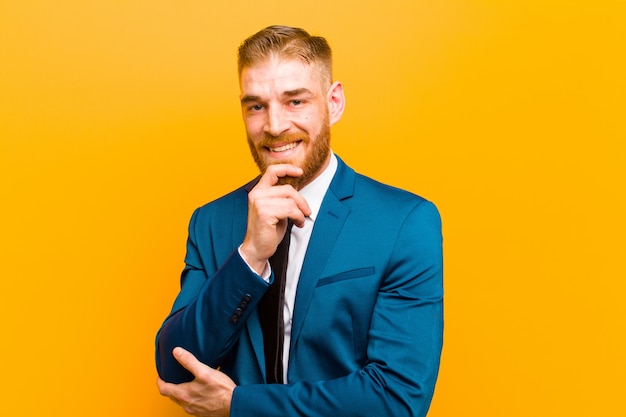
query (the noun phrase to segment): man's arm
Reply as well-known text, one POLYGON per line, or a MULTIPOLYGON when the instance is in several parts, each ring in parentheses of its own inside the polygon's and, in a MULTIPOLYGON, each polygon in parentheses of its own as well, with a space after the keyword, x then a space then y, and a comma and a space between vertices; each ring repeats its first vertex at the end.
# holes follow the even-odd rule
POLYGON ((204 263, 216 262, 212 257, 206 256, 201 260, 196 237, 197 229, 198 211, 195 211, 190 221, 185 266, 181 279, 181 291, 174 304, 172 312, 159 331, 156 340, 156 363, 159 376, 166 381, 178 383, 192 381, 193 375, 177 362, 171 353, 175 347, 182 347, 197 356, 202 362, 217 368, 237 340, 248 317, 268 287, 268 283, 252 272, 235 249, 227 259, 219 268, 204 263), (220 287, 220 292, 211 290, 216 286, 220 287))
MULTIPOLYGON (((330 381, 302 381, 287 385, 274 384, 244 385, 234 389, 229 413, 235 417, 251 415, 278 416, 293 416, 304 415, 312 417, 339 415, 343 417, 384 416, 401 416, 422 417, 426 415, 431 401, 437 376, 442 344, 443 314, 442 257, 441 226, 438 211, 428 202, 417 205, 406 219, 397 240, 389 271, 380 290, 370 326, 368 348, 368 360, 363 369, 330 381)), ((203 388, 195 387, 206 394, 206 415, 212 415, 209 407, 215 393, 215 384, 208 382, 203 388)), ((164 395, 170 395, 174 388, 167 384, 160 386, 164 395)), ((204 370, 210 374, 220 371, 204 370)), ((221 390, 219 396, 229 393, 221 390)))
POLYGON ((320 417, 327 416, 357 417, 386 416, 425 417, 429 408, 438 374, 443 338, 443 268, 441 223, 438 211, 432 203, 424 202, 417 205, 406 218, 397 239, 388 272, 379 291, 368 334, 367 361, 364 367, 343 377, 326 381, 304 381, 286 385, 249 385, 236 387, 231 407, 231 416, 236 417, 251 415, 320 417))
MULTIPOLYGON (((268 290, 268 284, 255 271, 261 272, 284 235, 288 219, 301 226, 310 212, 307 201, 290 185, 275 186, 281 176, 302 176, 302 170, 296 166, 285 164, 277 164, 269 167, 248 196, 248 217, 246 233, 239 252, 235 249, 221 266, 214 258, 216 247, 198 248, 198 233, 209 233, 206 229, 197 227, 198 211, 194 212, 190 222, 185 267, 181 280, 181 291, 174 304, 172 312, 157 335, 157 369, 161 378, 170 382, 187 382, 193 379, 193 375, 176 361, 172 354, 174 347, 183 347, 203 362, 213 367, 218 367, 236 342, 244 324, 262 296, 268 290)), ((222 242, 211 242, 213 246, 222 242)))
POLYGON ((190 415, 206 417, 229 417, 232 395, 235 385, 231 379, 221 372, 215 370, 200 362, 189 352, 181 348, 177 348, 172 352, 177 361, 194 376, 193 381, 179 384, 167 383, 159 378, 157 384, 162 395, 167 396, 180 406, 190 415))

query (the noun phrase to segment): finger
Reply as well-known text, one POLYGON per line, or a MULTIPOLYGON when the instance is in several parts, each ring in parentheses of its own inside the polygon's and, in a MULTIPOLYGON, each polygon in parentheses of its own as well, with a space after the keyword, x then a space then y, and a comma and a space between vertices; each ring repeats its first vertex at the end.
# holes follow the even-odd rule
POLYGON ((294 200, 295 205, 286 216, 293 222, 296 227, 302 228, 305 224, 305 220, 311 213, 311 211, 306 200, 302 199, 302 201, 294 200))
POLYGON ((295 219, 291 218, 298 227, 302 227, 304 224, 304 218, 309 216, 313 213, 307 201, 300 193, 296 192, 297 196, 294 200, 300 213, 302 214, 302 218, 295 219))
POLYGON ((278 186, 281 187, 285 187, 285 196, 290 199, 294 203, 291 207, 287 216, 290 219, 294 222, 294 224, 301 228, 304 223, 304 218, 311 215, 311 210, 307 201, 303 196, 290 185, 278 186))
POLYGON ((174 384, 168 383, 163 380, 159 377, 157 379, 157 384, 160 394, 167 397, 173 398, 173 397, 175 386, 174 384))
POLYGON ((206 365, 201 362, 190 352, 180 347, 176 347, 173 351, 173 355, 176 360, 186 369, 192 373, 196 378, 201 371, 206 365))
MULTIPOLYGON (((303 217, 309 216, 311 214, 311 210, 307 201, 301 194, 290 185, 284 185, 280 186, 275 186, 271 188, 276 189, 281 189, 277 190, 276 197, 279 197, 291 199, 295 205, 295 209, 300 213, 301 212, 303 217)), ((292 220, 296 220, 296 219, 289 216, 292 220)))
POLYGON ((178 405, 182 407, 184 406, 181 398, 180 397, 183 393, 180 386, 176 384, 168 383, 160 378, 157 379, 157 384, 159 391, 162 396, 167 397, 173 402, 178 405))
POLYGON ((277 164, 273 165, 270 165, 262 176, 257 185, 264 187, 269 187, 273 186, 277 184, 280 178, 287 176, 295 177, 299 177, 303 174, 303 170, 295 165, 287 164, 277 164))
POLYGON ((166 385, 167 383, 159 377, 157 377, 157 381, 156 381, 159 391, 163 396, 164 394, 164 390, 166 389, 166 385))
POLYGON ((285 186, 276 186, 271 188, 287 187, 284 192, 277 193, 270 197, 257 202, 259 209, 271 214, 281 226, 279 230, 283 230, 286 226, 286 220, 290 218, 296 226, 301 227, 304 225, 305 218, 311 215, 311 210, 307 201, 302 195, 293 189, 289 184, 285 186))
POLYGON ((267 209, 272 208, 268 211, 273 214, 278 219, 284 219, 291 218, 297 225, 302 222, 304 218, 311 215, 311 210, 305 198, 296 190, 290 185, 277 185, 269 187, 265 187, 262 185, 258 184, 249 194, 249 199, 251 203, 259 208, 263 207, 267 209))

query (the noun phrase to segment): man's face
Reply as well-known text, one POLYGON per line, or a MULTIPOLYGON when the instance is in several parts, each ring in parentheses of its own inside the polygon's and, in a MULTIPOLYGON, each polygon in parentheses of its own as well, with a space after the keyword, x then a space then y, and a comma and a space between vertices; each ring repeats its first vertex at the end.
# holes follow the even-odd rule
POLYGON ((271 58, 266 61, 243 69, 240 78, 242 114, 252 155, 262 173, 270 164, 287 163, 303 168, 304 174, 299 178, 287 177, 280 182, 292 184, 296 189, 301 188, 320 174, 330 161, 330 128, 327 96, 327 92, 322 83, 321 72, 316 64, 308 65, 297 59, 282 60, 277 58, 271 58))

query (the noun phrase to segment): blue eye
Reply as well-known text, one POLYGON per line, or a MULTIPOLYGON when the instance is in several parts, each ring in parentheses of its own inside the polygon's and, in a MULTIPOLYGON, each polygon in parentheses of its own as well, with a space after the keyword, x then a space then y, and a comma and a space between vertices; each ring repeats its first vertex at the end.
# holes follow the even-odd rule
POLYGON ((292 100, 292 104, 297 106, 298 105, 302 104, 302 100, 292 100))

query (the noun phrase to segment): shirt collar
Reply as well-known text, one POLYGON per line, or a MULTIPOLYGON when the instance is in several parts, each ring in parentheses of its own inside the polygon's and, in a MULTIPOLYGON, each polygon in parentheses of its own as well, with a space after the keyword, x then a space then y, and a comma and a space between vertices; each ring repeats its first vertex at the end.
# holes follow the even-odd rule
POLYGON ((336 172, 338 164, 337 159, 333 152, 331 151, 330 163, 319 176, 300 190, 298 190, 308 203, 311 210, 311 215, 309 216, 314 222, 318 214, 324 197, 336 172))

